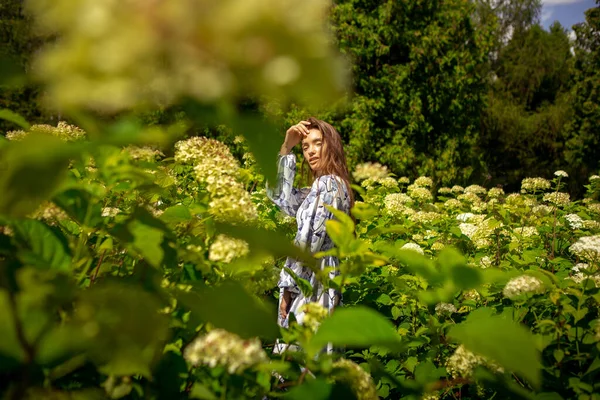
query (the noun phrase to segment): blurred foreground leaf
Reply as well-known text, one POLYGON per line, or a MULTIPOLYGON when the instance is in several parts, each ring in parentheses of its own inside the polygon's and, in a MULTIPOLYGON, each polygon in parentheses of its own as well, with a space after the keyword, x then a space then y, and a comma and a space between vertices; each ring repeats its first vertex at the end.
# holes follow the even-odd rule
POLYGON ((366 307, 358 306, 357 307, 336 309, 331 317, 325 320, 319 327, 317 332, 310 342, 308 351, 314 354, 329 343, 336 345, 352 347, 362 347, 379 346, 387 348, 393 351, 399 351, 404 347, 401 337, 397 334, 393 324, 379 313, 366 307))
POLYGON ((43 268, 49 268, 66 271, 70 269, 71 261, 68 251, 64 244, 67 240, 62 240, 57 237, 57 233, 53 231, 46 225, 39 221, 27 219, 17 221, 12 224, 16 234, 16 237, 21 243, 18 255, 22 263, 43 268))
POLYGON ((498 363, 509 371, 513 371, 523 376, 533 385, 539 387, 541 380, 541 360, 534 335, 526 328, 500 316, 489 316, 489 309, 481 308, 469 315, 466 321, 451 328, 449 336, 463 344, 468 349, 498 363))
POLYGON ((10 110, 6 109, 0 109, 0 119, 6 120, 7 121, 12 122, 17 125, 23 129, 27 130, 30 128, 30 124, 20 115, 10 110))
POLYGON ((217 287, 197 289, 189 292, 177 292, 175 297, 191 310, 193 316, 245 338, 260 336, 266 339, 275 339, 279 333, 279 329, 276 323, 276 314, 274 309, 269 308, 259 300, 247 293, 241 285, 235 282, 227 282, 217 287))

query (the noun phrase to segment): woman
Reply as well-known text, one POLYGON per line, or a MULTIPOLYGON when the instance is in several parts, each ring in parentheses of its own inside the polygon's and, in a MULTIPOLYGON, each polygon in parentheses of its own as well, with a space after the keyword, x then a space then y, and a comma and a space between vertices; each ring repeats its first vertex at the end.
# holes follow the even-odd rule
MULTIPOLYGON (((313 253, 327 250, 333 248, 333 243, 326 233, 325 222, 334 216, 324 205, 331 206, 346 213, 350 211, 353 204, 353 199, 349 181, 349 175, 340 135, 330 124, 314 118, 310 118, 289 128, 280 152, 276 187, 268 189, 269 198, 287 214, 296 217, 298 227, 295 241, 296 245, 313 253), (298 189, 293 187, 296 169, 296 157, 290 150, 300 143, 304 157, 302 167, 306 161, 310 168, 313 180, 312 187, 298 189)), ((330 311, 339 303, 340 297, 339 293, 332 289, 324 290, 311 270, 295 259, 287 258, 285 265, 301 278, 308 280, 315 289, 312 296, 307 297, 302 294, 293 278, 286 270, 282 269, 278 285, 280 289, 279 312, 278 324, 287 328, 290 313, 294 313, 296 320, 301 324, 304 316, 300 306, 310 302, 317 302, 330 311)), ((339 260, 331 255, 319 260, 320 268, 335 267, 328 275, 333 279, 338 273, 339 260)))

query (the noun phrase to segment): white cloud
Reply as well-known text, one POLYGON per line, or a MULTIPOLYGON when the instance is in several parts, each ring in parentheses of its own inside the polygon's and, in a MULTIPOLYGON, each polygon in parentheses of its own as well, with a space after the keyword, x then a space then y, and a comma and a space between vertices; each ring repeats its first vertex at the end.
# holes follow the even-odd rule
POLYGON ((552 8, 546 7, 544 7, 542 11, 541 18, 541 22, 544 23, 549 22, 551 17, 553 16, 553 12, 552 8))

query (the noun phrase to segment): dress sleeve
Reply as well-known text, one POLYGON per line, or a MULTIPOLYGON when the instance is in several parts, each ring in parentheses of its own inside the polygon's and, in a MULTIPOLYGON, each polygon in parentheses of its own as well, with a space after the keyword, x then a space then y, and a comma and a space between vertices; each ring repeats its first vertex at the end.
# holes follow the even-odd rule
POLYGON ((296 170, 296 158, 294 154, 287 154, 289 155, 280 156, 278 162, 278 169, 275 187, 271 188, 267 183, 267 196, 284 212, 290 216, 295 217, 299 207, 306 197, 311 188, 306 188, 298 189, 293 187, 296 170))

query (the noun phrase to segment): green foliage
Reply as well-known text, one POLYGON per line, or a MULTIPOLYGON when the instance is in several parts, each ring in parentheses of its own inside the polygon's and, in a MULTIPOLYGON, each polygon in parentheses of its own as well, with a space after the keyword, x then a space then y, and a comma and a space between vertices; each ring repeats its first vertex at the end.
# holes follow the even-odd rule
POLYGON ((425 1, 389 1, 377 2, 352 0, 337 2, 332 11, 332 19, 340 48, 353 61, 354 94, 347 111, 337 124, 348 139, 348 150, 351 160, 378 161, 387 165, 398 175, 432 174, 440 182, 470 179, 478 155, 472 151, 477 136, 479 116, 485 104, 486 86, 483 71, 492 40, 490 27, 477 29, 471 18, 474 8, 473 3, 460 1, 431 2, 425 1))

